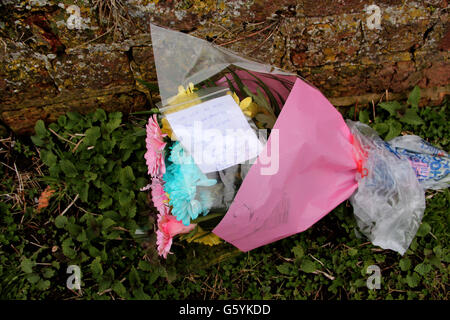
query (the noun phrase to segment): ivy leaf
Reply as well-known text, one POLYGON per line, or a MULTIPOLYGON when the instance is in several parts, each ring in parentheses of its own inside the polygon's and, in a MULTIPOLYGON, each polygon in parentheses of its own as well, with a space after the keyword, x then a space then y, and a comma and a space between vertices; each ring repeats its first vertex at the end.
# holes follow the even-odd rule
POLYGON ((417 113, 418 112, 414 109, 407 109, 404 115, 400 117, 400 121, 408 124, 415 125, 419 125, 424 124, 424 122, 417 113))
POLYGON ((380 107, 389 112, 391 116, 396 116, 398 111, 402 109, 402 105, 397 101, 390 101, 388 102, 382 102, 378 104, 380 107))
POLYGON ((420 99, 421 94, 420 87, 416 86, 415 86, 413 90, 409 94, 407 102, 414 108, 418 108, 418 106, 420 99))

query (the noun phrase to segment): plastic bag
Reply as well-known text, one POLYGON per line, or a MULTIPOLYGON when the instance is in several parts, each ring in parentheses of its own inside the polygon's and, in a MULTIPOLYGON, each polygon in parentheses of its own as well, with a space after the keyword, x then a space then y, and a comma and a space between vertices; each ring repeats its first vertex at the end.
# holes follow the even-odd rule
POLYGON ((448 153, 435 147, 416 135, 406 135, 404 136, 396 137, 388 142, 391 151, 398 156, 409 161, 415 172, 421 186, 425 189, 432 189, 437 190, 447 188, 450 186, 450 159, 448 153))
POLYGON ((362 233, 366 235, 373 244, 385 249, 391 249, 403 255, 413 239, 421 223, 425 208, 425 197, 424 190, 420 184, 413 169, 407 159, 398 157, 391 149, 378 135, 375 130, 364 124, 347 120, 347 124, 353 134, 355 153, 361 164, 360 172, 357 176, 358 188, 350 198, 358 225, 362 233))

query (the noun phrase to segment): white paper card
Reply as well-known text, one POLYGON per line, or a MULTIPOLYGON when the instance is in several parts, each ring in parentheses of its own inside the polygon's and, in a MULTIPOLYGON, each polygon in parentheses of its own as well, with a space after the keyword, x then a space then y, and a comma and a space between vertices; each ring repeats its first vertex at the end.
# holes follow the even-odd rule
POLYGON ((177 112, 166 114, 167 119, 178 140, 189 153, 203 173, 207 173, 215 171, 219 171, 254 158, 258 156, 263 147, 256 134, 251 128, 240 108, 229 94, 216 98, 182 110, 177 112))

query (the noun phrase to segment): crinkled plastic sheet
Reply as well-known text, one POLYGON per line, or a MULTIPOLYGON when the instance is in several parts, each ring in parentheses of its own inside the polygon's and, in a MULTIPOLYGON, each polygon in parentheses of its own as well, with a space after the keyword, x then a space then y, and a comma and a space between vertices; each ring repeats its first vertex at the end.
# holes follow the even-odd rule
POLYGON ((213 45, 206 41, 183 33, 159 27, 155 25, 151 24, 151 30, 152 44, 161 98, 164 101, 177 94, 178 86, 186 86, 191 82, 195 85, 217 74, 232 65, 252 71, 257 72, 275 75, 296 76, 295 74, 285 72, 270 65, 266 65, 243 58, 230 51, 218 46, 213 45))
POLYGON ((354 194, 350 197, 350 201, 353 206, 358 225, 362 233, 366 235, 373 244, 385 249, 391 249, 403 255, 408 248, 416 233, 421 223, 425 208, 425 199, 424 190, 419 183, 415 173, 407 159, 401 158, 392 152, 374 130, 363 123, 347 120, 347 124, 352 132, 356 154, 362 155, 363 161, 363 170, 357 176, 358 188, 354 194))

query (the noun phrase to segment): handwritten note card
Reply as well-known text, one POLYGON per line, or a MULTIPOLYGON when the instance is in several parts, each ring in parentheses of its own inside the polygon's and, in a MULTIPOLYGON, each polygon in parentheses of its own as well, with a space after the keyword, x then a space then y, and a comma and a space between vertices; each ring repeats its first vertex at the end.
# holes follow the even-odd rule
POLYGON ((193 158, 195 162, 204 173, 223 170, 234 165, 257 157, 263 147, 239 107, 230 95, 225 95, 176 112, 167 114, 166 117, 179 141, 193 158))

